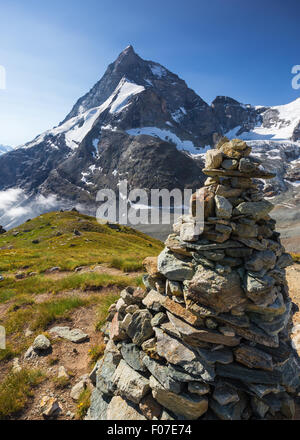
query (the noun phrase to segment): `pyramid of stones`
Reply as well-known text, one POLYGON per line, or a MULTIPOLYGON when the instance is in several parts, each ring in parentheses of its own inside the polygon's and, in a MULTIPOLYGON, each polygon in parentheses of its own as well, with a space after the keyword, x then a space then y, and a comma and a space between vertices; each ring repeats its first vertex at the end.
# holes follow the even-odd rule
POLYGON ((207 152, 204 172, 208 175, 205 186, 192 195, 190 214, 181 216, 173 226, 174 233, 167 238, 165 248, 157 258, 149 257, 143 261, 148 274, 144 278, 145 288, 128 288, 122 291, 120 299, 110 307, 107 322, 104 329, 107 344, 104 356, 97 364, 91 375, 94 386, 88 419, 109 420, 131 419, 170 420, 221 419, 226 420, 282 418, 292 419, 295 411, 294 399, 299 390, 299 367, 297 355, 291 345, 290 335, 292 314, 296 308, 289 298, 284 269, 292 263, 290 255, 286 253, 275 230, 275 222, 269 215, 273 205, 263 198, 254 179, 264 179, 274 177, 271 173, 266 172, 258 161, 250 157, 251 149, 242 141, 223 138, 215 149, 207 152), (200 200, 204 205, 204 230, 197 232, 195 208, 200 200))

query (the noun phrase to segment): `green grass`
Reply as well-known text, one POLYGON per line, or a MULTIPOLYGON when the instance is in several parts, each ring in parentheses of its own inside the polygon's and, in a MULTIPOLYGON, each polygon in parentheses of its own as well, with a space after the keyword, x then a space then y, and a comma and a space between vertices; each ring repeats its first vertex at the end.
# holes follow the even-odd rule
POLYGON ((125 272, 130 272, 139 271, 143 270, 143 266, 141 261, 136 261, 133 259, 126 259, 118 257, 114 257, 110 263, 110 267, 116 268, 125 272))
POLYGON ((11 372, 6 376, 4 380, 0 385, 0 419, 6 419, 14 415, 19 412, 25 407, 28 400, 32 395, 33 388, 43 381, 44 377, 42 373, 38 370, 24 369, 16 373, 11 372))
POLYGON ((0 250, 0 272, 14 273, 18 271, 43 273, 47 269, 58 265, 62 270, 73 271, 76 267, 86 265, 90 266, 105 263, 111 264, 115 258, 120 259, 124 268, 128 261, 128 268, 134 267, 135 262, 140 269, 143 258, 149 255, 157 255, 162 249, 162 243, 140 232, 125 226, 121 226, 119 231, 112 229, 107 225, 100 225, 95 218, 74 212, 51 212, 40 216, 0 236, 0 248, 7 247, 7 249, 0 250), (74 228, 81 232, 80 236, 74 236, 74 228), (39 244, 33 244, 32 240, 39 240, 39 244), (18 231, 18 236, 12 235, 18 231))
POLYGON ((108 294, 104 296, 100 304, 97 309, 97 319, 96 330, 101 330, 101 328, 104 324, 108 314, 108 311, 109 307, 119 299, 119 295, 115 294, 111 293, 113 294, 108 294))
POLYGON ((300 253, 291 253, 291 255, 293 259, 293 260, 295 263, 299 263, 300 265, 300 253))
MULTIPOLYGON (((44 214, 0 235, 0 274, 5 278, 0 283, 0 304, 9 305, 0 316, 0 325, 5 326, 7 337, 7 350, 0 350, 0 362, 5 362, 22 353, 28 348, 38 333, 45 331, 53 323, 72 319, 72 312, 81 307, 97 306, 97 330, 103 325, 109 306, 119 298, 118 290, 128 286, 142 286, 142 274, 138 276, 121 274, 124 272, 133 272, 142 271, 142 261, 146 256, 158 254, 163 248, 163 243, 126 226, 119 226, 118 230, 110 228, 109 225, 100 225, 95 218, 74 212, 53 212, 44 214), (74 272, 75 267, 86 266, 93 268, 101 263, 121 270, 120 275, 113 275, 109 273, 87 272, 74 272), (49 276, 45 270, 58 265, 65 272, 64 276, 49 276), (16 272, 24 272, 25 278, 16 281, 16 272), (29 337, 25 337, 25 331, 28 327, 34 333, 29 337), (73 235, 76 228, 82 235, 73 235), (39 301, 39 295, 48 295, 39 301), (29 276, 32 271, 36 274, 29 276), (38 240, 37 245, 32 242, 38 240), (107 291, 111 287, 111 294, 107 291)), ((92 357, 93 362, 102 350, 95 349, 92 357)))
POLYGON ((105 344, 103 343, 99 344, 97 344, 93 346, 92 347, 89 351, 89 355, 91 359, 91 362, 92 368, 98 360, 99 359, 103 356, 105 348, 105 344))
POLYGON ((68 387, 70 384, 70 379, 66 377, 55 377, 54 376, 53 381, 55 388, 59 389, 63 389, 68 387))
POLYGON ((84 390, 83 390, 79 397, 77 407, 76 414, 78 419, 82 420, 85 417, 90 406, 91 391, 87 388, 84 390))
POLYGON ((0 303, 16 297, 17 296, 25 295, 28 301, 28 295, 36 295, 50 292, 55 293, 77 289, 85 291, 102 289, 104 287, 115 286, 123 288, 131 284, 137 286, 141 284, 140 277, 135 277, 112 275, 103 273, 89 272, 84 273, 71 273, 65 277, 57 280, 49 278, 45 275, 40 275, 23 279, 17 282, 12 278, 7 278, 1 283, 0 290, 0 303))

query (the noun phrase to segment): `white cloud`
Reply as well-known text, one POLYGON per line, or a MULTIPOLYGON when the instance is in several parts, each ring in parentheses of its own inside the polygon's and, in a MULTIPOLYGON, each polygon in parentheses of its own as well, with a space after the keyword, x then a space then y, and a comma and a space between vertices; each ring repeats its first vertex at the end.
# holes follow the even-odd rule
POLYGON ((15 218, 15 219, 24 215, 30 213, 30 208, 28 207, 23 207, 19 206, 21 207, 14 207, 8 210, 6 213, 7 216, 15 218))
POLYGON ((21 188, 16 188, 14 189, 10 189, 6 191, 0 191, 0 224, 6 229, 10 229, 23 223, 30 218, 36 217, 44 213, 52 211, 59 211, 60 209, 69 210, 73 208, 74 206, 81 212, 93 215, 95 213, 83 205, 75 203, 71 201, 62 200, 58 199, 56 195, 52 194, 46 196, 39 194, 30 198, 21 188))
POLYGON ((20 201, 23 192, 24 191, 19 188, 14 188, 4 191, 0 191, 0 213, 2 212, 1 211, 6 209, 13 205, 15 202, 20 201))

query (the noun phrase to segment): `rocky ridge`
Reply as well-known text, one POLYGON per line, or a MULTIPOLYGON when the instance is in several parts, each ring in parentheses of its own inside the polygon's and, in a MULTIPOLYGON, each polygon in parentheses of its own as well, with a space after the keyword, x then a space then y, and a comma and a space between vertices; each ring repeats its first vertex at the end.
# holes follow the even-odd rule
POLYGON ((230 142, 225 138, 220 141, 216 149, 207 152, 204 172, 208 177, 203 188, 192 196, 190 214, 180 218, 173 226, 174 231, 165 242, 166 247, 157 258, 150 257, 143 261, 148 273, 144 278, 145 289, 129 288, 122 291, 120 300, 111 306, 104 330, 107 344, 104 356, 97 364, 90 377, 95 385, 87 418, 95 420, 147 420, 220 419, 224 420, 263 419, 278 415, 290 419, 294 417, 294 397, 300 388, 298 357, 290 342, 291 320, 296 306, 290 301, 284 269, 292 263, 290 255, 286 253, 275 230, 275 221, 268 215, 274 206, 265 200, 252 178, 269 179, 274 175, 263 170, 257 160, 250 156, 251 148, 245 142, 235 139, 230 142), (204 205, 204 228, 201 234, 196 226, 199 221, 194 215, 198 202, 204 205))

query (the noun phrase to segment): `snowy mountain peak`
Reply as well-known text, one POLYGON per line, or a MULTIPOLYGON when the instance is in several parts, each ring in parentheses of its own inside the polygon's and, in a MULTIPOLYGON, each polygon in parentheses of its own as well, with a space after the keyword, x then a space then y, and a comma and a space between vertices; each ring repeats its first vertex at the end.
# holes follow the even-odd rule
POLYGON ((258 140, 283 141, 296 141, 300 140, 300 98, 297 99, 287 104, 278 106, 268 107, 259 106, 253 107, 249 106, 256 112, 256 119, 247 127, 243 127, 239 124, 229 130, 226 134, 230 138, 238 136, 245 140, 253 141, 258 140))

